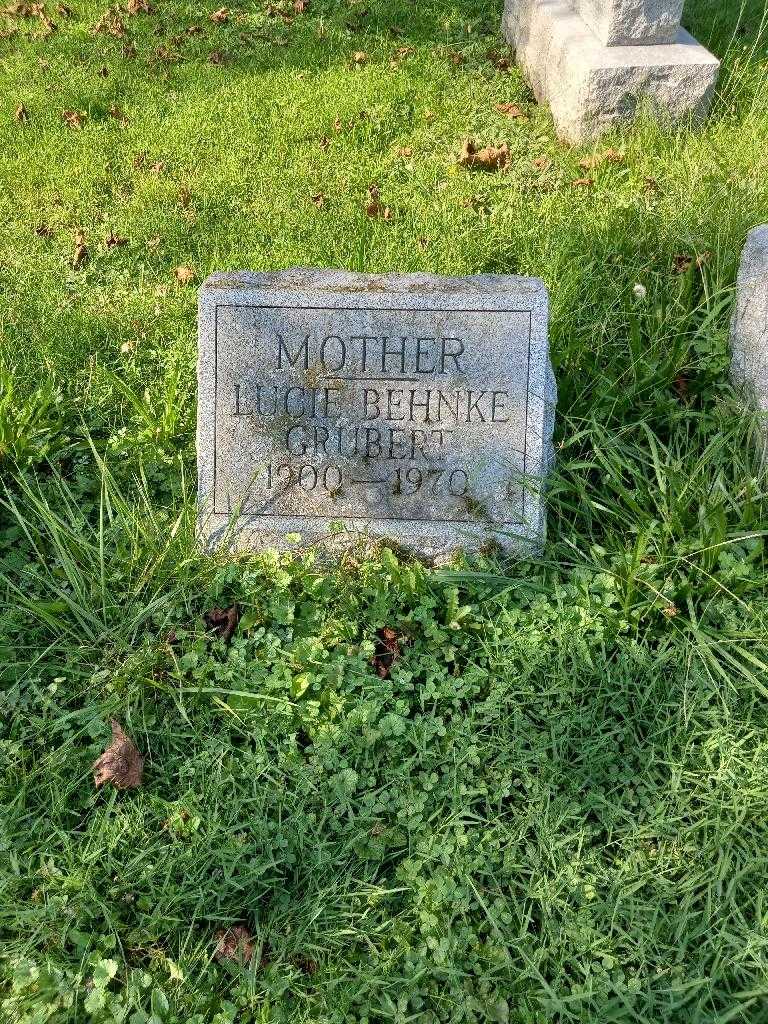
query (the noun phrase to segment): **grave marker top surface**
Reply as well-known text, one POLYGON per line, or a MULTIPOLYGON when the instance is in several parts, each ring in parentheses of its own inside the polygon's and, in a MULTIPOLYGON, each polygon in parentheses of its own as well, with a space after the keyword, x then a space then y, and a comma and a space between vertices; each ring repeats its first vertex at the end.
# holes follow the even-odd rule
POLYGON ((200 295, 198 394, 198 457, 202 530, 214 543, 225 539, 243 548, 286 547, 285 534, 300 532, 304 541, 343 547, 361 536, 386 537, 429 557, 495 540, 512 552, 527 553, 539 547, 545 531, 541 488, 552 457, 555 387, 548 356, 546 288, 536 279, 495 276, 444 278, 431 275, 364 275, 338 271, 294 270, 263 274, 215 274, 204 283, 200 295))
POLYGON ((575 8, 603 44, 610 46, 667 44, 675 41, 679 33, 684 0, 575 0, 575 8))

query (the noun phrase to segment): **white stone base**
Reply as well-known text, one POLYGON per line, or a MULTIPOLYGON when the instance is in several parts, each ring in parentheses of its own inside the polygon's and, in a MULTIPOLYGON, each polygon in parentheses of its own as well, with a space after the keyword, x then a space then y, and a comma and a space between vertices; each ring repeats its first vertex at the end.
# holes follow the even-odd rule
POLYGON ((571 143, 592 139, 616 123, 632 120, 642 104, 647 103, 675 121, 688 115, 703 116, 707 111, 718 77, 720 62, 681 28, 676 43, 645 46, 604 46, 567 0, 506 0, 502 28, 505 37, 514 48, 538 101, 549 102, 559 135, 571 143))

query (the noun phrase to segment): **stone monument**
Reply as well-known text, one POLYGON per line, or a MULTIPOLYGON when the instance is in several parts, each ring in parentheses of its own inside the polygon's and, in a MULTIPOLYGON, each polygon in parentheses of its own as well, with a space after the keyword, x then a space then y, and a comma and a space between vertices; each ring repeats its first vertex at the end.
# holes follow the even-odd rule
POLYGON ((432 560, 458 549, 476 550, 494 540, 511 554, 528 555, 542 547, 545 525, 543 486, 553 458, 552 439, 556 393, 548 352, 548 296, 542 281, 494 275, 449 279, 431 275, 366 275, 340 271, 294 269, 276 273, 216 273, 202 285, 199 304, 198 455, 201 533, 212 543, 246 549, 275 548, 318 543, 337 551, 365 539, 385 538, 432 560))
POLYGON ((559 135, 570 142, 589 141, 617 122, 630 121, 644 103, 675 121, 687 115, 704 116, 709 106, 718 77, 719 61, 679 26, 684 0, 505 0, 502 28, 506 38, 514 48, 538 101, 549 102, 559 135))
POLYGON ((755 228, 749 233, 742 257, 737 283, 737 298, 731 328, 732 376, 735 384, 748 395, 763 420, 763 430, 768 450, 768 225, 755 228))

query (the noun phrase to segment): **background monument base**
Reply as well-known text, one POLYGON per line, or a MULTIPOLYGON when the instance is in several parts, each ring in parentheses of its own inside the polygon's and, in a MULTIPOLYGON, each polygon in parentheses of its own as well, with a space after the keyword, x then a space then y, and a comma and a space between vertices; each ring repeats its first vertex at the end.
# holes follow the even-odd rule
POLYGON ((516 49, 518 61, 523 68, 538 101, 549 103, 560 136, 570 142, 590 140, 617 123, 631 120, 645 102, 676 121, 688 115, 703 116, 707 112, 718 76, 720 62, 681 28, 675 43, 658 45, 605 46, 566 0, 506 0, 502 28, 505 38, 516 49))

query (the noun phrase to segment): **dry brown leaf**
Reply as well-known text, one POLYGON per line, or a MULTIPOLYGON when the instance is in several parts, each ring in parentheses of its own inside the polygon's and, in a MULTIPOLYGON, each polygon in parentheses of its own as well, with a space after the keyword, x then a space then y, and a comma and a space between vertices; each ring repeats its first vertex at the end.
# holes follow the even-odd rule
POLYGON ((464 55, 457 51, 449 50, 446 55, 449 61, 455 66, 460 66, 465 63, 465 59, 464 55))
POLYGON ((683 373, 679 373, 673 381, 673 388, 679 400, 683 404, 687 404, 690 400, 689 381, 688 377, 683 373))
POLYGON ((70 7, 64 4, 59 4, 57 8, 57 12, 59 16, 65 19, 71 17, 72 11, 70 7))
POLYGON ((375 218, 381 218, 386 221, 391 220, 392 215, 389 207, 382 205, 380 201, 379 190, 377 186, 371 185, 368 190, 365 211, 368 217, 375 218))
POLYGON ((211 64, 220 66, 226 63, 227 58, 226 54, 219 50, 215 50, 210 53, 209 57, 209 61, 211 64))
POLYGON ((216 607, 205 613, 204 620, 207 628, 215 633, 220 638, 226 642, 230 642, 239 621, 240 613, 236 604, 225 609, 216 607))
POLYGON ((533 161, 533 166, 538 170, 543 171, 549 169, 551 166, 552 162, 549 158, 545 157, 539 157, 533 161))
POLYGON ((77 230, 75 237, 75 248, 72 261, 72 269, 78 269, 89 261, 89 252, 85 240, 85 233, 81 230, 77 230))
POLYGON ((673 258, 672 268, 674 273, 679 274, 687 273, 693 263, 693 257, 685 254, 676 254, 673 258))
POLYGON ((579 187, 588 188, 594 186, 594 179, 587 177, 583 177, 572 180, 572 185, 575 187, 579 187))
POLYGON ((507 55, 501 54, 497 51, 491 50, 486 53, 486 57, 493 65, 498 70, 507 71, 510 67, 510 59, 507 55))
POLYGON ((327 150, 330 145, 330 140, 327 136, 323 136, 319 142, 320 149, 324 151, 327 150))
POLYGON ((150 251, 156 250, 160 246, 162 241, 160 236, 154 236, 146 241, 146 246, 150 251))
POLYGON ((594 154, 581 160, 579 166, 585 170, 593 170, 606 162, 615 163, 621 163, 624 159, 623 155, 617 150, 611 148, 600 153, 594 154))
POLYGON ((222 24, 227 22, 229 18, 229 11, 226 7, 222 7, 209 15, 210 21, 216 24, 222 24))
POLYGON ((105 244, 108 250, 114 247, 124 246, 128 242, 127 238, 116 235, 112 229, 105 240, 105 244))
POLYGON ((126 123, 128 119, 126 115, 118 105, 112 104, 108 110, 108 115, 122 123, 126 123))
POLYGON ((672 618, 676 617, 679 613, 678 608, 673 604, 671 604, 666 607, 662 609, 662 613, 668 618, 672 618))
POLYGON ((159 160, 152 164, 149 168, 149 172, 159 175, 163 173, 165 169, 165 165, 164 161, 159 160))
POLYGON ((195 278, 195 272, 194 267, 182 265, 176 267, 174 270, 174 276, 178 283, 183 284, 187 284, 195 278))
POLYGON ((93 765, 94 783, 98 787, 110 781, 117 789, 128 789, 140 787, 142 780, 144 759, 130 738, 126 735, 117 721, 111 720, 112 742, 93 765))
POLYGON ((61 113, 64 120, 70 127, 79 129, 82 128, 86 118, 85 114, 79 111, 73 110, 68 110, 61 113))
POLYGON ((458 160, 460 166, 487 171, 502 170, 509 164, 509 151, 508 144, 504 143, 499 146, 486 146, 478 150, 472 140, 466 140, 463 145, 458 160))
POLYGON ((109 70, 107 66, 103 66, 99 69, 98 73, 101 78, 105 78, 109 77, 109 70))
POLYGON ((499 103, 495 105, 495 108, 498 112, 511 119, 522 118, 527 118, 525 112, 515 103, 508 102, 506 103, 499 103))
POLYGON ((402 158, 410 158, 413 154, 413 149, 409 146, 397 148, 396 151, 396 155, 402 158))
POLYGON ((253 959, 254 951, 253 937, 246 927, 238 925, 216 933, 217 943, 213 956, 218 960, 232 960, 243 963, 248 963, 253 959))
POLYGON ((179 190, 179 202, 183 209, 188 209, 191 203, 192 194, 190 189, 186 186, 182 186, 179 190))
POLYGON ((111 9, 107 9, 101 18, 93 27, 91 31, 95 34, 100 33, 111 35, 117 38, 125 37, 126 33, 126 27, 124 22, 117 10, 111 9))
POLYGON ((389 677, 391 669, 395 661, 400 657, 401 649, 397 631, 389 627, 383 627, 377 631, 376 649, 371 661, 374 666, 379 677, 385 679, 389 677))
POLYGON ((306 13, 309 8, 310 0, 294 0, 293 6, 293 10, 298 14, 306 13))
POLYGON ((354 64, 359 65, 366 63, 368 58, 366 52, 362 51, 357 51, 353 54, 352 59, 354 64))
POLYGON ((144 13, 149 14, 153 13, 153 9, 148 0, 127 0, 126 6, 126 10, 129 15, 133 16, 144 13))
POLYGON ((14 119, 19 123, 26 123, 30 120, 30 116, 26 108, 23 104, 19 104, 15 109, 14 114, 14 119))
POLYGON ((318 209, 322 209, 325 204, 325 197, 322 193, 318 193, 310 196, 310 200, 318 209))

